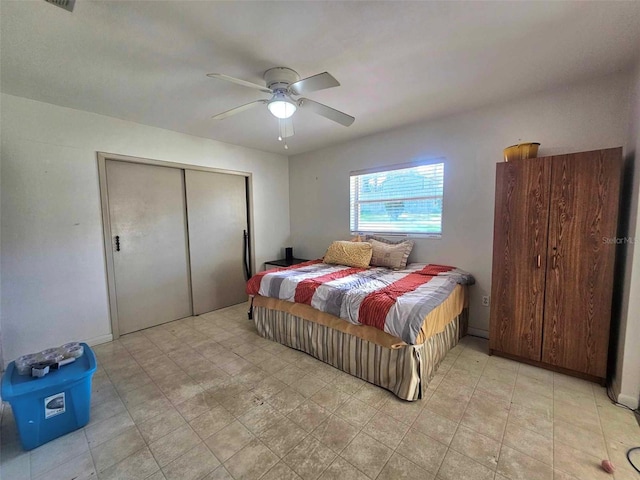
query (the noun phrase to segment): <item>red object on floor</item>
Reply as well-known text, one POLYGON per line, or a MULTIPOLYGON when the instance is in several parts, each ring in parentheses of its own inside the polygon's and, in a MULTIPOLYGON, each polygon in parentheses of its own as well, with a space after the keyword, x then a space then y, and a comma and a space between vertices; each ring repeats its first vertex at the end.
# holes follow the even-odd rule
POLYGON ((602 460, 601 465, 602 469, 608 473, 611 474, 615 471, 615 468, 612 462, 608 460, 604 459, 606 460, 602 460))

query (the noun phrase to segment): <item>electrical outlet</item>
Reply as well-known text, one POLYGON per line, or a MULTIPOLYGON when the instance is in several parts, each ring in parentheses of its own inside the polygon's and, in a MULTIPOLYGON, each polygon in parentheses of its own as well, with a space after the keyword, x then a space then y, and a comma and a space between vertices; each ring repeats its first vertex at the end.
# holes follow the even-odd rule
POLYGON ((482 297, 482 305, 486 307, 488 307, 490 304, 490 296, 486 295, 482 297))

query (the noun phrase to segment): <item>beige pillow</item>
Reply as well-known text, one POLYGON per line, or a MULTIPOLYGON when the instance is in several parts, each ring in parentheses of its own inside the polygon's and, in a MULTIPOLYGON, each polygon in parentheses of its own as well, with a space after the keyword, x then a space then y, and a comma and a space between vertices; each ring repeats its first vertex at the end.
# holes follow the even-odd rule
POLYGON ((405 268, 410 254, 414 245, 414 241, 404 241, 394 244, 386 243, 373 239, 367 241, 372 245, 373 249, 372 257, 370 263, 373 266, 387 267, 393 269, 401 269, 405 268))
POLYGON ((335 264, 363 268, 368 268, 372 256, 373 246, 366 242, 334 241, 329 247, 324 257, 324 263, 335 264))

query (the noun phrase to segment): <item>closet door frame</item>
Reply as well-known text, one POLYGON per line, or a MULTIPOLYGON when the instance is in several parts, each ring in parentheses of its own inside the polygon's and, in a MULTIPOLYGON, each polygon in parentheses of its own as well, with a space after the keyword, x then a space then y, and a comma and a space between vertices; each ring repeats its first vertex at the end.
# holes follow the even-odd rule
POLYGON ((245 177, 248 213, 247 217, 249 240, 249 265, 252 272, 256 271, 255 267, 253 203, 253 182, 252 173, 236 170, 229 170, 183 163, 159 160, 102 152, 97 152, 97 158, 101 208, 103 227, 103 241, 110 320, 113 340, 120 338, 115 281, 115 268, 112 241, 112 233, 109 209, 109 202, 106 171, 106 160, 112 160, 140 164, 160 166, 184 170, 192 170, 241 176, 245 177))

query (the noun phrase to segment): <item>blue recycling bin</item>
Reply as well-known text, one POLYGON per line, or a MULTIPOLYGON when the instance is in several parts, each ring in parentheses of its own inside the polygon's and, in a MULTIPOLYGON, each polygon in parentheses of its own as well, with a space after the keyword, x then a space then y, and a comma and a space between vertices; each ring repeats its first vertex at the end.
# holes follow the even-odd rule
POLYGON ((1 385, 2 399, 9 402, 12 408, 22 445, 25 450, 31 450, 43 444, 86 425, 90 417, 91 381, 97 366, 95 355, 86 343, 82 343, 84 354, 72 363, 53 371, 41 378, 37 378, 18 374, 13 360, 8 366, 3 376, 1 385))

